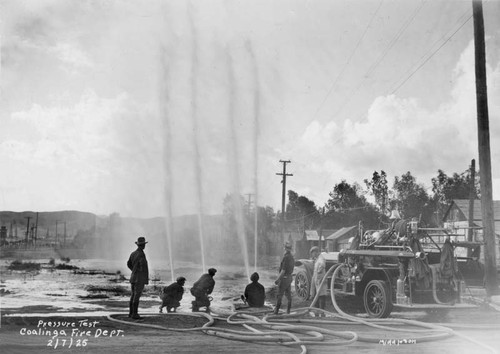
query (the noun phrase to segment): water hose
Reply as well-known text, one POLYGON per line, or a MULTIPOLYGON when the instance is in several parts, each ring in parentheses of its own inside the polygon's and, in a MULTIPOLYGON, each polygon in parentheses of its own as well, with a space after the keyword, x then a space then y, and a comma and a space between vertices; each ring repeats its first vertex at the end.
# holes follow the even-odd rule
POLYGON ((414 339, 418 342, 426 342, 444 339, 454 335, 461 337, 496 354, 495 349, 468 337, 455 332, 451 327, 464 328, 459 325, 445 324, 431 324, 413 320, 399 319, 364 319, 342 312, 335 299, 334 283, 338 273, 346 265, 338 264, 330 268, 321 281, 320 289, 331 275, 331 294, 332 303, 337 313, 329 312, 325 310, 313 307, 319 297, 318 292, 309 307, 294 309, 293 314, 281 315, 276 315, 268 310, 252 312, 232 312, 226 317, 212 313, 212 315, 203 312, 185 313, 168 313, 164 315, 205 317, 208 321, 200 327, 192 328, 174 328, 151 324, 140 323, 121 320, 110 315, 106 316, 109 320, 135 326, 185 332, 200 331, 206 334, 232 340, 257 343, 300 347, 302 354, 307 354, 306 345, 336 346, 352 344, 357 341, 380 344, 380 337, 376 338, 350 331, 337 331, 321 327, 316 325, 363 325, 392 332, 415 333, 422 333, 423 335, 414 339), (245 330, 237 330, 214 326, 215 318, 225 320, 229 325, 241 325, 245 330), (302 317, 311 313, 322 313, 333 320, 315 320, 302 317), (405 325, 421 328, 419 329, 400 328, 405 325), (336 339, 328 339, 324 336, 338 337, 336 339), (263 315, 262 319, 257 315, 263 315))

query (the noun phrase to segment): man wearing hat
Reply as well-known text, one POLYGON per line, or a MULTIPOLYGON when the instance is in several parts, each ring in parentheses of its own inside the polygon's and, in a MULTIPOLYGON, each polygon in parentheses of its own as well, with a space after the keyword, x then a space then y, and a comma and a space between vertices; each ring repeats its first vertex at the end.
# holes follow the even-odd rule
POLYGON ((285 253, 281 262, 279 270, 279 274, 278 278, 275 282, 278 286, 277 303, 273 314, 278 314, 281 306, 282 300, 283 295, 285 295, 288 301, 287 306, 287 312, 289 315, 291 308, 292 302, 291 289, 292 275, 295 261, 293 256, 291 253, 292 246, 290 242, 286 242, 284 245, 285 253))
POLYGON ((140 319, 138 312, 139 301, 145 285, 149 284, 149 276, 148 265, 144 251, 145 246, 147 242, 146 242, 144 237, 139 237, 135 243, 139 247, 133 252, 132 252, 127 263, 128 268, 132 271, 130 278, 131 288, 131 296, 129 306, 129 317, 136 319, 140 319))
POLYGON ((212 292, 215 285, 214 277, 217 271, 215 268, 210 268, 207 273, 202 275, 193 285, 191 289, 191 294, 195 297, 195 301, 192 301, 192 311, 194 312, 198 311, 200 307, 206 307, 206 311, 209 312, 210 300, 209 296, 212 292))

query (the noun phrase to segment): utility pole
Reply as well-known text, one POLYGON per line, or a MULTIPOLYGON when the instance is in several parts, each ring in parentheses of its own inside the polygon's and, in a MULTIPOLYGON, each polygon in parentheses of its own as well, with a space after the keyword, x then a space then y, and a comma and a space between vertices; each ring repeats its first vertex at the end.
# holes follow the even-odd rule
POLYGON ((476 95, 479 157, 480 175, 481 203, 483 227, 483 234, 485 245, 485 284, 487 297, 498 293, 498 285, 496 264, 495 237, 492 191, 491 161, 488 108, 485 54, 485 49, 483 9, 481 0, 473 0, 472 5, 473 11, 474 33, 475 57, 476 95))
MULTIPOLYGON (((469 220, 468 224, 469 228, 467 232, 467 242, 471 242, 473 238, 474 214, 474 201, 476 197, 475 188, 475 159, 472 159, 471 164, 470 170, 469 205, 469 211, 468 220, 469 220)), ((467 247, 467 256, 470 257, 472 253, 472 249, 467 247)))
POLYGON ((36 218, 34 232, 34 243, 36 249, 37 238, 38 222, 38 217, 39 213, 37 211, 36 216, 36 218))
POLYGON ((276 173, 276 175, 280 175, 284 177, 283 178, 281 182, 282 184, 282 208, 281 212, 282 226, 282 236, 284 240, 285 234, 285 209, 286 189, 286 177, 289 176, 293 176, 293 174, 287 174, 286 171, 286 164, 292 162, 289 160, 280 160, 279 162, 283 164, 283 172, 281 173, 276 173))
POLYGON ((26 217, 27 221, 27 225, 25 241, 25 247, 27 250, 28 246, 28 242, 29 232, 30 221, 31 217, 26 217))
POLYGON ((55 247, 57 247, 58 241, 58 220, 56 220, 55 231, 55 247))
POLYGON ((325 216, 325 207, 323 207, 322 210, 322 215, 320 221, 320 225, 319 240, 319 244, 320 254, 322 249, 323 248, 322 245, 323 225, 323 220, 325 216))

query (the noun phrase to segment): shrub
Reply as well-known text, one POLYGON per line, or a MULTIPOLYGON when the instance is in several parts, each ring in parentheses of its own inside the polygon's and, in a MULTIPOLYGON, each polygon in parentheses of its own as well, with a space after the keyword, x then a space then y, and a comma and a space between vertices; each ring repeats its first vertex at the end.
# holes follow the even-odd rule
POLYGON ((59 265, 55 266, 56 269, 69 270, 74 270, 79 269, 79 267, 71 265, 65 264, 57 264, 59 265))
POLYGON ((18 260, 14 260, 8 267, 9 270, 20 270, 27 271, 40 270, 40 264, 38 263, 29 262, 23 263, 22 261, 18 260))

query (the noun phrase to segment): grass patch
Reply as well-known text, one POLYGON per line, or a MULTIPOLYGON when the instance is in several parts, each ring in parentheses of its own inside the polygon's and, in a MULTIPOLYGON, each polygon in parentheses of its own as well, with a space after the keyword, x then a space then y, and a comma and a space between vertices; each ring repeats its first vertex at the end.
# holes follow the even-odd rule
POLYGON ((79 269, 79 267, 67 264, 58 264, 53 268, 61 270, 74 270, 79 269))
POLYGON ((9 270, 31 271, 41 270, 40 269, 41 265, 39 263, 29 262, 23 262, 19 260, 14 260, 8 267, 9 270))

